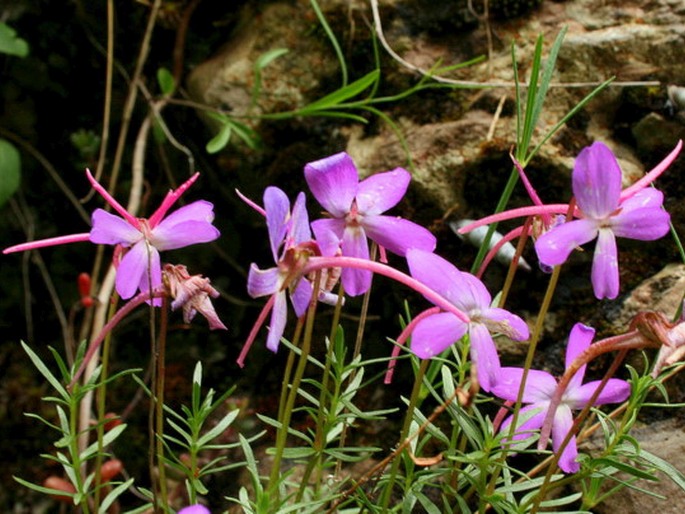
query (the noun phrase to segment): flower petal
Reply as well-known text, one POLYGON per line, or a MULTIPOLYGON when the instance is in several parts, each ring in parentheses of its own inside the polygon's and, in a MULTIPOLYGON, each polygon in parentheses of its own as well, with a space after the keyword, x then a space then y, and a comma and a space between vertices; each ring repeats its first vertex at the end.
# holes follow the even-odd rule
POLYGON ((576 159, 572 177, 572 188, 578 206, 586 217, 597 219, 604 219, 618 207, 621 190, 622 173, 614 154, 607 146, 599 141, 582 150, 576 159))
POLYGON ((324 218, 312 222, 311 226, 316 238, 317 243, 321 251, 324 256, 332 256, 336 254, 340 248, 341 243, 345 230, 345 221, 341 219, 331 218, 324 218))
MULTIPOLYGON (((557 388, 557 382, 552 375, 544 371, 534 369, 530 369, 528 372, 522 399, 523 403, 532 403, 547 404, 557 388)), ((497 380, 491 391, 496 396, 508 401, 516 401, 523 376, 523 368, 515 367, 501 367, 499 371, 497 380)))
POLYGON ((301 278, 294 290, 290 293, 291 302, 294 308, 297 318, 301 317, 307 310, 313 290, 312 284, 306 279, 301 278))
MULTIPOLYGON (((470 273, 466 272, 461 272, 459 276, 458 288, 460 292, 459 298, 454 300, 455 305, 465 312, 478 311, 483 315, 483 311, 489 311, 492 298, 489 292, 481 280, 470 273)), ((493 312, 493 319, 498 316, 498 312, 493 312)))
MULTIPOLYGON (((595 333, 594 329, 581 323, 576 323, 573 327, 569 336, 565 358, 565 368, 568 369, 576 358, 590 346, 594 337, 595 333)), ((567 392, 579 387, 582 383, 584 377, 586 366, 584 365, 577 371, 569 383, 567 388, 567 392)))
POLYGON ((486 326, 479 323, 471 323, 469 327, 470 345, 471 345, 470 354, 472 365, 476 367, 478 381, 481 387, 484 391, 489 392, 497 382, 500 369, 501 369, 497 349, 491 336, 486 326))
MULTIPOLYGON (((541 427, 544 420, 545 408, 536 404, 532 404, 521 408, 519 412, 519 424, 512 440, 520 442, 510 448, 515 451, 519 451, 524 449, 530 445, 533 441, 534 431, 536 431, 541 427), (522 418, 524 421, 521 423, 522 418)), ((509 428, 514 416, 509 416, 502 424, 499 431, 501 433, 509 433, 509 428)))
MULTIPOLYGON (((345 229, 341 246, 343 255, 369 260, 369 251, 367 239, 363 228, 359 227, 349 227, 345 229)), ((368 271, 349 268, 344 268, 341 277, 342 283, 346 293, 353 297, 364 293, 370 288, 372 274, 368 271)))
POLYGON ((304 170, 305 178, 313 195, 322 206, 335 217, 344 217, 349 211, 356 194, 359 180, 356 167, 351 157, 346 152, 342 152, 307 164, 304 170))
POLYGON ((659 207, 647 207, 628 211, 624 211, 611 218, 611 229, 617 237, 648 241, 655 240, 660 238, 667 234, 670 228, 670 216, 668 212, 659 207))
POLYGON ((462 274, 455 266, 443 258, 433 253, 426 251, 413 248, 407 251, 406 257, 412 277, 418 280, 453 303, 459 302, 462 295, 462 285, 464 281, 461 276, 462 274))
POLYGON ((662 208, 664 196, 662 192, 652 187, 648 187, 637 192, 633 195, 622 202, 620 205, 621 212, 624 212, 636 209, 649 207, 658 208, 662 208))
POLYGON ((564 263, 572 251, 579 246, 588 242, 597 237, 598 229, 597 222, 591 219, 580 219, 561 224, 548 231, 538 238, 535 244, 535 247, 538 258, 543 264, 550 266, 555 266, 564 263))
POLYGON ((460 340, 462 336, 466 333, 468 326, 451 313, 438 313, 429 316, 419 321, 412 332, 411 346, 411 350, 414 354, 423 359, 431 358, 439 354, 453 344, 460 340))
MULTIPOLYGON (((154 290, 162 285, 161 273, 160 254, 153 246, 148 245, 149 251, 147 266, 149 273, 143 273, 139 281, 138 289, 143 292, 154 290)), ((162 303, 161 298, 154 298, 151 304, 157 307, 161 307, 162 303)))
POLYGON ((285 291, 280 291, 275 294, 275 299, 272 311, 266 345, 269 350, 276 352, 280 343, 280 339, 284 332, 287 320, 287 304, 285 291))
POLYGON ((143 240, 135 244, 123 257, 118 267, 115 282, 115 286, 118 293, 122 299, 129 299, 135 294, 141 282, 143 276, 145 276, 148 269, 149 257, 148 250, 157 252, 143 240))
MULTIPOLYGON (((601 405, 611 403, 621 403, 629 397, 631 392, 631 384, 624 380, 612 378, 608 380, 605 386, 595 400, 594 405, 601 405)), ((568 391, 568 395, 564 394, 564 402, 568 404, 573 410, 579 410, 584 408, 594 394, 601 381, 591 381, 571 391, 568 391)))
POLYGON ((615 237, 613 232, 609 228, 604 228, 599 230, 598 238, 594 254, 592 267, 591 278, 596 299, 601 299, 606 298, 613 299, 617 297, 619 292, 619 276, 617 250, 615 237))
POLYGON ((488 328, 492 332, 501 333, 514 340, 519 341, 524 341, 530 337, 529 328, 524 320, 504 309, 498 308, 489 308, 482 311, 480 317, 482 321, 488 328))
POLYGON ((416 248, 430 252, 434 250, 436 245, 436 238, 432 233, 423 227, 408 220, 401 218, 388 216, 377 215, 365 217, 362 223, 369 238, 394 253, 403 257, 410 248, 416 248))
POLYGON ((287 222, 290 211, 290 203, 285 193, 277 187, 271 186, 265 189, 264 196, 264 203, 268 233, 274 261, 278 263, 279 257, 279 249, 285 238, 287 230, 287 222))
POLYGON ((397 168, 391 171, 375 174, 358 183, 356 196, 357 206, 360 213, 364 215, 377 215, 395 206, 404 196, 411 179, 409 172, 401 168, 397 168))
MULTIPOLYGON (((555 414, 552 429, 552 442, 554 451, 557 452, 573 425, 573 415, 571 409, 567 406, 562 404, 558 408, 555 414)), ((576 473, 580 468, 580 464, 575 460, 578 454, 575 435, 573 436, 563 450, 558 462, 559 467, 566 473, 576 473)))
POLYGON ((90 241, 96 244, 104 244, 113 245, 120 244, 126 247, 133 245, 143 237, 141 232, 123 219, 104 210, 98 208, 92 214, 91 218, 92 224, 92 228, 90 232, 90 241))
POLYGON ((212 203, 201 200, 185 206, 173 212, 159 223, 151 232, 151 243, 160 251, 170 250, 184 247, 195 244, 213 241, 220 236, 219 230, 212 225, 214 216, 212 203))
POLYGON ((306 209, 306 201, 304 193, 300 192, 297 197, 292 209, 287 236, 289 240, 285 243, 289 246, 294 246, 300 243, 310 241, 312 238, 312 232, 309 223, 308 213, 306 209))
POLYGON ((249 295, 253 298, 275 294, 280 289, 280 285, 279 281, 280 275, 278 268, 274 267, 264 270, 259 269, 254 263, 251 264, 247 282, 247 290, 249 295))

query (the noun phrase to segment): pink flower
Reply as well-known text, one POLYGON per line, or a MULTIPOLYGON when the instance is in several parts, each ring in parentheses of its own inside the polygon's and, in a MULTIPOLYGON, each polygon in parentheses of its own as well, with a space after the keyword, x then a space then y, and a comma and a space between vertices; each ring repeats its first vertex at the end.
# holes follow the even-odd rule
MULTIPOLYGON (((403 257, 411 247, 429 251, 435 250, 436 239, 428 230, 410 221, 394 216, 381 215, 396 204, 404 197, 411 178, 410 173, 400 167, 388 172, 375 174, 360 182, 354 162, 347 153, 342 152, 305 165, 305 178, 314 196, 327 211, 331 218, 317 220, 312 223, 312 228, 324 255, 334 255, 339 244, 342 249, 342 255, 369 260, 368 238, 390 251, 403 257), (323 241, 330 241, 335 247, 327 247, 323 241), (336 237, 331 239, 327 233, 333 233, 336 237)), ((342 282, 346 292, 352 296, 363 294, 370 287, 371 273, 363 270, 345 269, 342 273, 342 282)))
POLYGON ((476 368, 478 381, 485 391, 489 391, 497 379, 500 367, 497 350, 490 332, 501 332, 515 340, 526 340, 529 336, 528 327, 522 319, 501 308, 491 307, 491 296, 481 281, 471 274, 460 271, 446 260, 432 253, 416 249, 412 249, 407 252, 407 259, 412 276, 438 293, 468 316, 468 324, 450 312, 440 312, 429 315, 419 321, 412 332, 411 351, 421 358, 430 358, 439 354, 468 333, 470 340, 470 354, 473 364, 476 368))
MULTIPOLYGON (((529 369, 521 401, 528 404, 519 412, 520 419, 525 420, 517 427, 513 441, 523 441, 529 439, 531 431, 541 428, 553 397, 557 388, 557 380, 550 374, 544 371, 529 369)), ((574 375, 563 394, 552 421, 552 443, 556 453, 574 424, 572 411, 583 409, 594 395, 601 381, 582 383, 586 366, 582 366, 574 375)), ((497 381, 490 392, 502 399, 513 402, 517 400, 524 373, 524 368, 504 367, 499 370, 497 381)), ((595 333, 594 329, 577 322, 570 333, 565 362, 567 369, 578 356, 590 346, 595 333)), ((619 379, 609 379, 595 400, 594 405, 623 402, 630 394, 630 383, 619 379)), ((578 453, 574 435, 562 451, 558 462, 561 469, 568 473, 576 473, 580 467, 576 459, 578 453)), ((511 416, 503 422, 500 431, 505 432, 513 421, 511 416)))
POLYGON ((560 224, 543 234, 534 244, 541 263, 554 267, 565 262, 572 250, 596 238, 597 242, 594 254, 591 277, 595 296, 599 299, 617 297, 619 290, 619 276, 616 237, 621 237, 647 241, 661 238, 669 231, 670 215, 662 208, 663 194, 655 189, 644 188, 627 198, 621 199, 621 170, 611 150, 599 141, 583 150, 577 157, 572 177, 572 186, 579 212, 579 219, 560 224))
MULTIPOLYGON (((166 217, 167 212, 183 193, 195 182, 200 173, 194 175, 176 190, 168 193, 160 206, 149 219, 136 218, 129 213, 86 170, 86 174, 93 187, 121 216, 117 216, 97 208, 92 215, 92 227, 89 233, 66 236, 31 242, 7 248, 2 253, 9 253, 74 242, 89 241, 98 244, 115 245, 123 250, 123 257, 118 265, 115 285, 119 295, 124 299, 132 298, 137 290, 144 292, 161 286, 161 266, 159 252, 212 241, 218 238, 221 233, 212 224, 214 217, 212 204, 202 200, 194 202, 175 211, 166 217)), ((160 300, 156 299, 154 305, 159 305, 160 300)))

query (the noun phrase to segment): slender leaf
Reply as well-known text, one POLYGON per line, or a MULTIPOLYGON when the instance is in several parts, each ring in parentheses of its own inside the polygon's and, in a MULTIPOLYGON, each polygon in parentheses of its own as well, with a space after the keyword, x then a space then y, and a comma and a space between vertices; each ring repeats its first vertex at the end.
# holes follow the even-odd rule
POLYGON ((35 353, 22 340, 21 344, 25 351, 29 356, 34 365, 52 386, 64 399, 68 401, 70 395, 66 390, 35 353))
POLYGON ((101 514, 106 514, 109 508, 119 496, 125 492, 134 482, 135 478, 131 478, 125 482, 120 484, 109 492, 102 501, 99 508, 98 513, 101 514))
POLYGON ((199 447, 202 447, 224 432, 233 422, 236 419, 240 412, 237 408, 236 410, 230 412, 225 416, 222 419, 219 423, 201 437, 200 438, 197 443, 199 447))

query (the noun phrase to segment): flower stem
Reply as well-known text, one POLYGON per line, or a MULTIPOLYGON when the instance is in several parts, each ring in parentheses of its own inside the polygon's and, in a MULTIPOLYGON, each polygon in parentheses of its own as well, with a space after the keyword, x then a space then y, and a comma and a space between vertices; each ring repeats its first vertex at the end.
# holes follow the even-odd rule
MULTIPOLYGON (((97 435, 98 449, 95 462, 95 468, 94 511, 99 513, 100 501, 100 494, 101 476, 100 471, 103 459, 103 446, 104 428, 106 405, 106 397, 108 370, 111 338, 111 332, 105 337, 101 361, 100 383, 97 389, 97 435)), ((108 318, 111 318, 115 315, 118 295, 115 295, 110 306, 108 318)))
POLYGON ((470 322, 468 315, 460 310, 451 302, 418 280, 387 265, 381 263, 359 258, 342 256, 328 257, 316 257, 310 257, 307 263, 301 271, 301 275, 305 276, 310 272, 328 268, 351 268, 364 270, 383 275, 409 287, 422 295, 431 302, 444 310, 453 314, 460 320, 466 323, 470 322))
MULTIPOLYGON (((413 387, 409 401, 399 441, 404 442, 408 437, 410 429, 414 416, 414 411, 417 405, 423 382, 423 378, 430 362, 430 359, 422 359, 417 371, 413 387)), ((396 454, 393 460, 388 479, 385 484, 379 504, 382 511, 386 511, 388 507, 392 494, 392 492, 400 464, 400 454, 396 454)))
MULTIPOLYGON (((279 417, 280 426, 278 430, 275 453, 269 483, 267 496, 271 499, 276 499, 276 505, 280 504, 279 488, 281 469, 281 463, 286 442, 293 410, 310 353, 314 319, 318 302, 317 295, 313 293, 306 316, 304 334, 299 360, 290 388, 286 403, 282 413, 279 417)), ((319 291, 321 277, 321 273, 317 273, 313 286, 313 291, 319 291)), ((279 509, 272 509, 273 513, 279 509)))

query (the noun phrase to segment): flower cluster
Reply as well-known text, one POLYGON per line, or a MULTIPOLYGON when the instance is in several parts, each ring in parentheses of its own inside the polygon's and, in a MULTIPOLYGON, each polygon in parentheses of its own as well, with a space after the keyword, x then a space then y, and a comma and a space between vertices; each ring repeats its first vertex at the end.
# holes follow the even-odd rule
MULTIPOLYGON (((306 274, 340 267, 344 292, 352 296, 367 292, 373 272, 386 274, 419 291, 436 306, 418 315, 407 328, 411 338, 410 350, 421 359, 433 358, 466 336, 469 344, 473 375, 482 389, 509 402, 520 398, 527 406, 519 413, 523 422, 517 426, 512 439, 519 447, 527 432, 541 428, 551 430, 553 448, 560 452, 559 465, 566 473, 579 470, 573 427, 573 412, 586 406, 625 401, 631 391, 628 383, 618 379, 582 384, 585 365, 563 387, 546 371, 501 366, 492 334, 502 334, 520 342, 529 338, 529 328, 521 318, 493 304, 491 295, 478 277, 462 271, 434 253, 435 238, 426 230, 410 221, 382 214, 400 201, 407 189, 411 175, 401 167, 360 181, 352 159, 344 152, 305 165, 305 178, 314 196, 326 211, 326 217, 313 221, 310 232, 301 192, 291 214, 284 192, 269 187, 263 199, 275 267, 262 272, 253 264, 248 281, 248 291, 253 297, 269 295, 274 310, 266 346, 275 351, 286 321, 285 290, 289 288, 296 314, 301 317, 313 291, 306 274), (369 239, 406 259, 414 282, 369 260, 369 239)), ((647 186, 674 161, 680 146, 640 182, 621 192, 621 171, 611 151, 600 142, 582 150, 575 163, 572 185, 575 200, 571 204, 543 205, 520 167, 520 171, 536 206, 501 214, 463 228, 464 232, 494 221, 518 215, 538 216, 530 234, 537 236, 535 246, 542 267, 563 264, 573 249, 597 238, 592 275, 593 290, 598 298, 616 298, 619 289, 616 236, 649 241, 662 237, 668 231, 669 215, 662 207, 663 194, 647 186)), ((579 323, 571 330, 566 357, 567 369, 590 346, 595 330, 579 323)), ((524 232, 521 228, 505 238, 505 242, 524 232)), ((500 428, 507 430, 513 420, 511 416, 500 428)), ((661 360, 672 361, 670 353, 661 360)), ((254 339, 254 328, 248 345, 254 339)), ((404 333, 397 341, 405 341, 404 333)), ((239 361, 245 357, 245 347, 239 361)))
POLYGON ((471 343, 471 353, 477 378, 484 389, 489 391, 499 368, 499 358, 490 332, 502 333, 518 340, 528 339, 528 328, 522 319, 504 310, 491 306, 491 297, 484 285, 474 276, 460 271, 433 252, 436 240, 428 230, 408 220, 381 214, 401 201, 409 185, 410 174, 402 168, 374 175, 360 182, 353 160, 344 152, 305 165, 305 177, 314 195, 330 216, 310 223, 316 239, 312 239, 303 193, 299 194, 291 213, 287 196, 279 189, 271 186, 265 190, 263 209, 245 198, 246 203, 265 215, 275 267, 262 271, 253 263, 248 280, 248 293, 253 297, 270 296, 268 301, 238 359, 241 365, 268 310, 272 310, 266 346, 275 352, 287 320, 286 289, 290 290, 291 302, 298 317, 303 315, 312 295, 312 285, 305 275, 304 263, 311 264, 319 256, 338 256, 342 269, 342 285, 347 294, 354 296, 368 291, 372 274, 367 237, 382 247, 407 259, 412 276, 441 297, 454 308, 428 317, 413 329, 411 351, 421 358, 429 358, 437 355, 468 333, 471 343))

